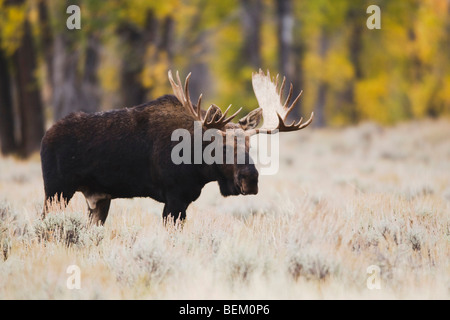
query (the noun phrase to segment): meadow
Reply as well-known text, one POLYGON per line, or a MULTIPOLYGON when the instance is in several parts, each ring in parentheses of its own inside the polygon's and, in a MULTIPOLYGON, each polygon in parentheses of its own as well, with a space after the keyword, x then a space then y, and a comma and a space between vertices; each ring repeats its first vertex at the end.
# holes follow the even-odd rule
POLYGON ((392 127, 384 127, 371 123, 340 129, 310 129, 281 135, 281 158, 279 171, 276 175, 260 176, 258 195, 222 198, 217 183, 208 184, 197 201, 188 208, 186 223, 182 229, 164 227, 161 216, 163 205, 150 199, 114 200, 105 226, 88 226, 87 207, 83 196, 77 193, 65 210, 55 204, 52 213, 41 219, 44 195, 39 155, 25 161, 10 157, 0 157, 0 299, 450 299, 450 121, 446 119, 404 122, 392 127), (80 271, 80 289, 70 289, 68 266, 77 265, 80 271))

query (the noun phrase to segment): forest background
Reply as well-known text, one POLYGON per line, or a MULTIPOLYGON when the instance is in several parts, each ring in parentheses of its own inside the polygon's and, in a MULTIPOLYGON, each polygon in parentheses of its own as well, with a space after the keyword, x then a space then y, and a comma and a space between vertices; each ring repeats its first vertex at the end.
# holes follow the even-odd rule
POLYGON ((254 0, 228 0, 224 1, 184 0, 147 1, 143 0, 77 1, 37 0, 0 0, 0 138, 1 152, 26 157, 37 151, 46 128, 72 111, 94 112, 137 105, 171 92, 167 76, 168 69, 179 70, 182 77, 192 72, 190 89, 193 96, 203 93, 205 101, 223 107, 232 103, 235 110, 242 106, 246 112, 258 106, 251 85, 251 74, 261 68, 285 76, 294 85, 294 92, 304 91, 296 116, 315 112, 315 127, 340 127, 369 120, 388 125, 404 120, 444 116, 450 114, 450 0, 359 1, 347 0, 332 1, 254 0), (365 11, 374 4, 380 7, 381 29, 369 29, 366 24, 370 14, 365 11), (73 4, 80 8, 81 28, 69 30, 67 23, 72 14, 66 9, 73 4))

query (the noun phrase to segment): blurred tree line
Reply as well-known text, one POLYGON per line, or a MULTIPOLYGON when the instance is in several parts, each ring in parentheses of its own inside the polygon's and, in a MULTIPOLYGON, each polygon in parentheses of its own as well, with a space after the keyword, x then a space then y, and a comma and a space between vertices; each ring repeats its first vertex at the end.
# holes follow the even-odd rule
POLYGON ((184 0, 150 1, 146 0, 72 1, 50 0, 0 0, 0 145, 3 154, 14 153, 27 156, 39 149, 41 139, 48 125, 74 111, 92 112, 136 105, 171 92, 167 77, 167 69, 180 70, 182 76, 192 72, 190 92, 194 97, 203 92, 206 102, 213 102, 221 106, 233 103, 234 107, 255 108, 257 103, 251 88, 251 74, 260 68, 284 75, 293 83, 295 92, 305 91, 299 105, 298 113, 316 112, 315 126, 338 126, 368 120, 389 124, 406 119, 439 116, 450 112, 450 0, 370 0, 317 0, 313 1, 275 0, 228 0, 224 1, 184 0), (370 30, 366 27, 367 7, 376 3, 381 9, 381 30, 370 30), (73 3, 81 8, 81 29, 69 30, 65 24, 70 15, 66 10, 73 3))

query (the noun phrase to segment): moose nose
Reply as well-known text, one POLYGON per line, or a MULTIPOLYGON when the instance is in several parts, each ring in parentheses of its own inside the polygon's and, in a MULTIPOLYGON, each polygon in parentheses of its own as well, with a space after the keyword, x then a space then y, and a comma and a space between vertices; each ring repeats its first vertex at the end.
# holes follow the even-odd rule
POLYGON ((246 195, 254 195, 258 193, 258 188, 257 184, 249 184, 244 181, 243 181, 240 188, 241 190, 241 194, 246 195))

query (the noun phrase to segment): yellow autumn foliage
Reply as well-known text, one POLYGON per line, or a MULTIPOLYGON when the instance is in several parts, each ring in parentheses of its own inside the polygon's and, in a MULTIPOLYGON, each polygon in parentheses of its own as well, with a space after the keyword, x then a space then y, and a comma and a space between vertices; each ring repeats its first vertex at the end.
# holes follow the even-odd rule
POLYGON ((386 75, 383 74, 375 78, 365 79, 357 82, 355 86, 355 93, 356 107, 362 118, 377 121, 383 123, 387 123, 391 122, 390 113, 384 102, 388 92, 386 75))
POLYGON ((0 7, 0 30, 1 48, 5 51, 7 55, 13 54, 20 44, 22 38, 23 32, 23 26, 26 16, 26 4, 18 6, 5 6, 3 3, 0 7))
MULTIPOLYGON (((352 0, 319 0, 315 1, 292 1, 292 63, 299 74, 293 81, 299 81, 304 93, 299 103, 304 113, 320 108, 324 116, 324 125, 346 125, 352 122, 371 120, 388 125, 408 118, 420 118, 450 114, 450 2, 443 0, 422 1, 412 0, 393 1, 385 0, 374 1, 381 9, 381 30, 369 30, 366 26, 366 8, 372 3, 368 0, 356 2, 352 0)), ((150 35, 152 39, 146 46, 143 61, 139 61, 139 83, 147 90, 149 100, 171 92, 167 79, 167 69, 178 70, 185 76, 194 66, 203 65, 211 81, 203 91, 205 104, 214 103, 224 108, 232 102, 234 111, 241 106, 248 111, 256 106, 256 100, 252 91, 251 76, 258 68, 249 65, 244 56, 243 2, 236 0, 215 2, 200 0, 185 1, 181 0, 150 1, 145 0, 116 0, 107 2, 81 1, 82 30, 72 33, 79 41, 79 46, 73 50, 82 50, 88 34, 96 33, 103 49, 98 75, 105 95, 120 92, 121 67, 128 57, 122 48, 127 46, 120 34, 120 28, 124 23, 131 24, 137 33, 148 32, 148 19, 150 15, 155 19, 155 28, 150 35), (170 50, 162 47, 162 32, 168 17, 174 23, 170 33, 170 50)), ((0 47, 8 56, 12 55, 20 43, 24 21, 27 17, 31 23, 34 40, 38 45, 42 35, 39 28, 38 0, 28 0, 21 6, 6 4, 4 0, 0 0, 0 47)), ((280 73, 279 22, 277 1, 261 0, 260 56, 262 69, 269 69, 273 75, 280 73)), ((51 18, 50 24, 56 34, 65 28, 65 3, 55 0, 42 0, 47 2, 51 18)), ((193 77, 203 77, 194 73, 193 77)))
POLYGON ((144 67, 141 73, 140 78, 142 84, 144 88, 151 90, 152 96, 157 97, 168 93, 169 87, 167 83, 161 80, 167 78, 167 71, 169 67, 169 62, 168 57, 166 52, 158 52, 154 46, 149 46, 146 53, 145 57, 145 61, 149 61, 143 65, 144 67))

